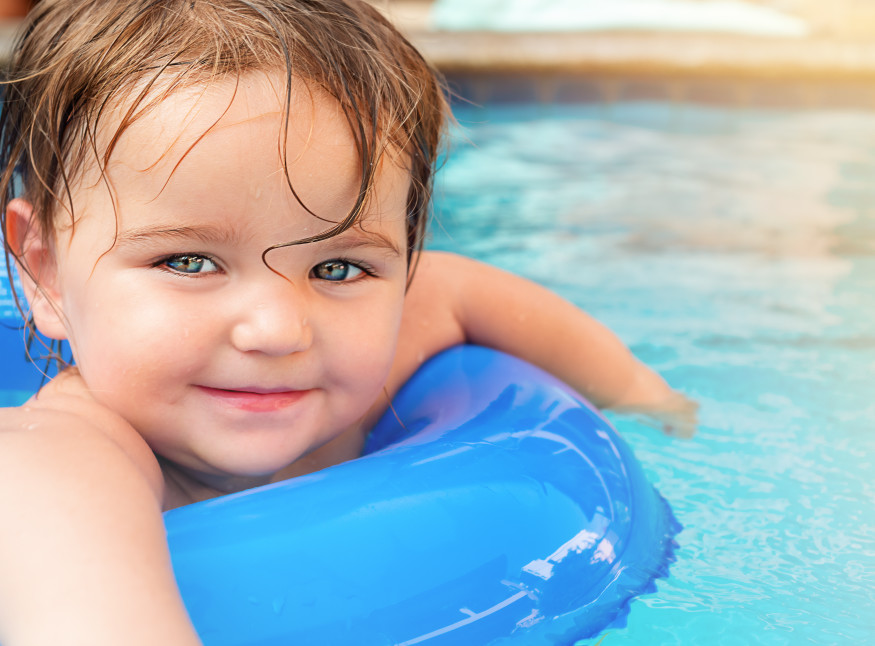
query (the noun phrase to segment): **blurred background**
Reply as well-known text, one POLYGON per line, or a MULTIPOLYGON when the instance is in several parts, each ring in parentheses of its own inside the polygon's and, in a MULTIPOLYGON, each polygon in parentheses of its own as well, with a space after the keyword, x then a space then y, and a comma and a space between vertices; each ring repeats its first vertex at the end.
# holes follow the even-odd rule
POLYGON ((432 248, 455 251, 487 261, 546 285, 608 324, 647 363, 701 404, 701 430, 690 443, 664 436, 640 419, 610 416, 685 526, 670 577, 633 605, 628 624, 580 646, 672 646, 705 643, 723 646, 875 645, 875 297, 875 1, 862 0, 373 0, 448 78, 457 119, 449 153, 437 180, 432 248))
MULTIPOLYGON (((637 80, 659 78, 663 98, 685 100, 691 82, 727 79, 793 86, 791 102, 818 101, 818 90, 810 86, 828 83, 850 94, 849 86, 856 86, 855 104, 875 105, 871 93, 859 89, 875 78, 875 3, 870 0, 369 0, 386 14, 452 80, 462 97, 479 101, 491 98, 481 80, 495 81, 510 98, 549 101, 556 98, 548 82, 533 83, 532 75, 548 79, 564 76, 637 80)), ((8 54, 16 27, 36 0, 0 0, 0 63, 8 54)), ((600 86, 601 98, 618 99, 623 89, 612 83, 600 86)))
MULTIPOLYGON (((441 18, 436 23, 430 15, 435 8, 442 15, 444 5, 460 7, 460 13, 476 12, 478 7, 488 7, 489 11, 499 14, 514 10, 513 6, 528 6, 541 13, 562 4, 566 19, 558 28, 570 28, 566 16, 576 10, 591 11, 598 5, 618 11, 633 13, 646 5, 651 5, 655 11, 669 13, 680 8, 695 13, 698 9, 718 6, 725 10, 732 5, 747 5, 750 9, 751 22, 756 21, 756 9, 763 9, 762 16, 772 12, 803 21, 811 36, 845 39, 866 39, 875 36, 875 4, 868 0, 693 0, 674 2, 670 0, 567 0, 563 1, 549 0, 506 0, 499 2, 492 0, 473 0, 464 4, 437 0, 373 0, 374 4, 380 6, 412 29, 440 27, 441 18)), ((501 15, 494 15, 493 19, 501 20, 501 15)))
MULTIPOLYGON (((732 646, 875 645, 875 325, 875 0, 372 0, 447 77, 455 112, 450 149, 436 182, 432 248, 456 251, 524 275, 553 289, 609 325, 636 354, 701 405, 701 431, 689 442, 654 431, 647 419, 611 416, 684 526, 671 576, 634 604, 627 624, 581 646, 710 644, 732 646)), ((0 353, 26 363, 10 285, 0 278, 0 353)), ((0 0, 0 59, 5 58, 28 2, 0 0)), ((40 382, 35 371, 30 383, 0 370, 0 405, 21 403, 40 382)))
POLYGON ((875 2, 862 0, 373 0, 450 79, 452 88, 462 97, 481 104, 491 100, 528 100, 539 101, 651 99, 729 102, 774 105, 840 105, 875 108, 875 2))

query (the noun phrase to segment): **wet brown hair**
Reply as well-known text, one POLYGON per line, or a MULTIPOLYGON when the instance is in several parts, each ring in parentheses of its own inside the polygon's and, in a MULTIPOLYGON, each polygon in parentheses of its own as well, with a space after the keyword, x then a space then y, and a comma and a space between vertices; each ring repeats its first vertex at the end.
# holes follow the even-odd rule
MULTIPOLYGON (((428 217, 433 170, 449 112, 439 77, 415 49, 375 8, 361 0, 41 0, 30 14, 19 39, 3 85, 3 101, 0 122, 0 231, 6 231, 5 209, 13 197, 23 195, 33 204, 35 216, 47 241, 63 212, 74 225, 72 185, 88 163, 104 171, 120 136, 143 114, 160 108, 162 99, 177 89, 221 79, 236 78, 249 71, 278 71, 286 76, 284 116, 288 125, 293 80, 302 80, 310 88, 327 93, 339 102, 356 143, 361 172, 360 197, 345 218, 315 237, 278 244, 273 248, 329 238, 355 225, 372 188, 382 155, 388 149, 401 152, 409 165, 412 181, 407 203, 408 257, 421 250, 428 217), (121 98, 125 110, 111 137, 96 134, 121 98)), ((7 268, 15 255, 6 243, 7 268)), ((295 193, 286 169, 289 188, 295 193)))

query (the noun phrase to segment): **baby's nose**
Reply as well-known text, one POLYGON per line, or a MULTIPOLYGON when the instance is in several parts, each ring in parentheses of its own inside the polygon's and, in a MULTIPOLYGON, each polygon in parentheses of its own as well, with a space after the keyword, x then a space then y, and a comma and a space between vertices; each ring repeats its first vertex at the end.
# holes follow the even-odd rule
POLYGON ((240 303, 240 313, 231 331, 231 343, 239 352, 258 352, 273 356, 281 356, 302 351, 310 347, 313 339, 311 326, 308 321, 306 299, 295 286, 283 280, 279 289, 263 289, 251 290, 249 296, 240 303))

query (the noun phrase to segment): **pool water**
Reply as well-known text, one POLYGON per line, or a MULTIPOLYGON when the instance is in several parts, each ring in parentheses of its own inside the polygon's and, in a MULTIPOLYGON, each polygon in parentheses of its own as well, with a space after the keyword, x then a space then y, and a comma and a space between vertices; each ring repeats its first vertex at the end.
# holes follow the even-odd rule
MULTIPOLYGON (((667 437, 637 419, 612 416, 685 527, 670 578, 659 582, 658 592, 634 602, 627 627, 609 631, 602 645, 875 644, 875 399, 875 114, 827 112, 760 112, 662 104, 616 104, 459 108, 455 145, 438 182, 433 248, 451 249, 491 262, 546 284, 609 324, 639 355, 678 388, 701 401, 701 431, 689 442, 667 437)), ((19 404, 40 381, 35 370, 25 384, 20 369, 0 373, 0 405, 19 404), (4 374, 16 374, 16 383, 3 383, 4 374)), ((0 327, 0 353, 5 367, 24 365, 19 332, 0 327)), ((8 325, 15 316, 8 285, 0 278, 0 316, 8 325)))
POLYGON ((612 416, 683 524, 677 563, 657 591, 634 602, 627 628, 610 630, 602 645, 875 644, 875 183, 875 114, 819 111, 754 111, 647 102, 609 105, 503 105, 460 108, 454 144, 437 186, 437 223, 430 246, 471 255, 546 284, 611 326, 638 356, 702 404, 700 433, 689 442, 665 436, 641 420, 612 416))

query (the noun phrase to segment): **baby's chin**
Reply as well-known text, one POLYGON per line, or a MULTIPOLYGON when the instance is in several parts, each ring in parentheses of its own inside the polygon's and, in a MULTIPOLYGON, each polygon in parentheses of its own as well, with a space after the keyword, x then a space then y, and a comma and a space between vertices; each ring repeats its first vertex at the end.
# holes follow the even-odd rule
POLYGON ((257 459, 251 455, 248 459, 240 459, 213 464, 181 464, 159 454, 158 458, 168 491, 165 497, 176 502, 173 507, 242 491, 270 483, 278 473, 288 466, 287 461, 277 462, 275 455, 273 460, 264 457, 257 459))

